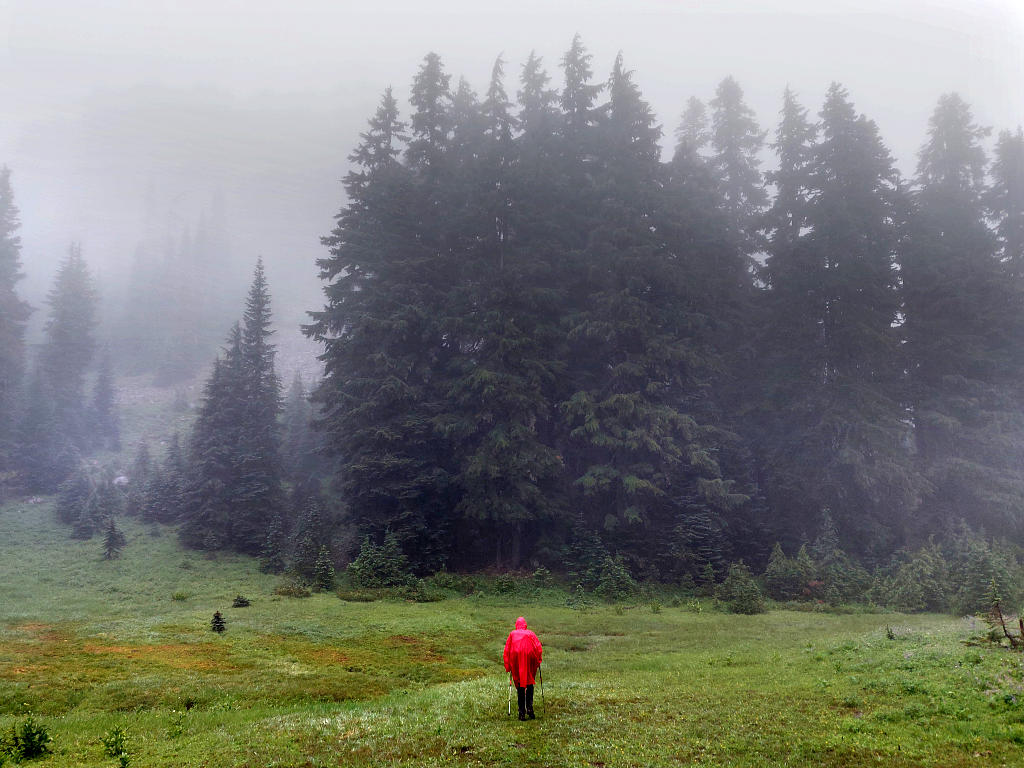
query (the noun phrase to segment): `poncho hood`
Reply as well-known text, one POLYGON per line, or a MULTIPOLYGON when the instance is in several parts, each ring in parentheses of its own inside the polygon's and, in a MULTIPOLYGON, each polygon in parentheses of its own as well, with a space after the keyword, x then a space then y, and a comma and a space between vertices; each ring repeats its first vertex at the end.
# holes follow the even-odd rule
POLYGON ((527 623, 524 617, 518 617, 515 623, 515 628, 518 630, 523 630, 527 628, 527 623))

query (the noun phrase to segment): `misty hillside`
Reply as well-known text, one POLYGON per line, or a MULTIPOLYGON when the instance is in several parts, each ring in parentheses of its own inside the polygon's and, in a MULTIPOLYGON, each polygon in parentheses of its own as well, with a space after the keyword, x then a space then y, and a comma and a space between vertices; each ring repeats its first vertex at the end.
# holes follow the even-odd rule
POLYGON ((0 153, 0 765, 451 765, 1010 766, 1023 739, 1024 568, 1024 15, 1009 1, 948 5, 931 0, 540 2, 333 3, 322 0, 153 4, 17 0, 2 4, 0 153))
POLYGON ((605 80, 578 35, 558 62, 559 85, 535 54, 512 77, 499 56, 480 95, 429 53, 415 72, 407 111, 388 88, 351 155, 343 202, 318 264, 327 304, 307 307, 304 334, 320 347, 323 370, 275 324, 275 293, 261 258, 244 302, 229 295, 242 268, 220 196, 179 232, 166 228, 155 193, 144 204, 149 233, 139 240, 127 279, 108 301, 80 246, 73 243, 48 294, 39 343, 24 351, 25 305, 16 295, 19 220, 8 175, 5 190, 12 338, 7 389, 8 487, 16 493, 62 492, 57 514, 81 536, 93 536, 122 495, 129 514, 177 525, 185 547, 259 554, 269 570, 294 568, 302 546, 321 549, 338 564, 386 540, 416 571, 551 566, 594 588, 606 577, 689 583, 715 582, 737 561, 758 569, 806 558, 831 601, 862 599, 872 580, 939 547, 954 561, 966 541, 985 548, 991 578, 1011 579, 1022 523, 1020 372, 1023 134, 980 127, 960 95, 944 94, 928 122, 914 177, 903 179, 875 123, 858 112, 850 92, 834 82, 813 110, 786 88, 776 128, 762 129, 737 80, 726 76, 706 103, 692 96, 668 138, 621 53, 605 80), (140 442, 124 446, 118 427, 116 372, 172 389, 183 424, 161 458, 140 442), (82 461, 98 451, 115 452, 110 462, 82 461))

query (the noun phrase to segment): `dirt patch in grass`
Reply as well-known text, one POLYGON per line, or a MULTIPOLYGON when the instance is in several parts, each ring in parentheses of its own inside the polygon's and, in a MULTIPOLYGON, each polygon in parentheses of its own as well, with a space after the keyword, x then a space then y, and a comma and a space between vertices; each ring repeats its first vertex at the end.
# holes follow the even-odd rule
POLYGON ((184 670, 207 670, 234 671, 238 668, 229 662, 225 650, 211 644, 169 644, 147 645, 120 645, 86 644, 83 648, 84 653, 102 656, 113 656, 149 662, 184 670))
POLYGON ((350 655, 334 648, 310 648, 299 653, 303 660, 318 664, 347 664, 350 660, 350 655))
POLYGON ((422 638, 405 635, 394 635, 387 639, 386 643, 392 647, 399 648, 403 647, 407 649, 409 661, 430 664, 446 664, 447 658, 437 650, 437 646, 432 645, 422 638))
POLYGON ((16 625, 12 628, 14 632, 27 635, 34 640, 45 643, 61 643, 66 642, 70 639, 71 635, 67 630, 57 628, 55 625, 33 622, 16 625))
POLYGON ((29 665, 25 666, 17 666, 11 667, 8 671, 9 676, 16 676, 30 674, 36 674, 45 671, 50 668, 46 665, 29 665))

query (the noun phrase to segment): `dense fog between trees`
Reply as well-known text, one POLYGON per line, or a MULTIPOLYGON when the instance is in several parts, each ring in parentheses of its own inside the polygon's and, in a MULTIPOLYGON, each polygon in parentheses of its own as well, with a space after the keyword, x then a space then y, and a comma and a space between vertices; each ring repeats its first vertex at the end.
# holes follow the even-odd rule
MULTIPOLYGON (((265 569, 313 575, 322 564, 388 552, 412 572, 552 567, 590 589, 637 579, 698 583, 719 581, 740 561, 766 576, 778 598, 889 599, 913 573, 959 573, 969 592, 914 595, 921 608, 981 600, 985 578, 1016 585, 1024 524, 1024 351, 1024 134, 1015 122, 990 126, 978 118, 970 96, 939 84, 910 159, 899 164, 859 93, 838 80, 811 94, 776 82, 771 109, 753 109, 741 78, 726 75, 700 96, 678 98, 674 118, 655 113, 627 50, 599 63, 578 34, 558 56, 496 57, 481 87, 450 73, 443 54, 429 53, 403 75, 409 90, 387 87, 344 136, 326 131, 298 154, 297 173, 325 170, 299 192, 282 183, 280 221, 295 212, 294 234, 272 232, 266 261, 244 202, 271 199, 204 180, 190 192, 186 178, 138 174, 117 218, 130 221, 114 256, 69 233, 46 285, 27 257, 42 195, 33 177, 30 207, 21 203, 18 167, 11 162, 0 179, 0 478, 4 495, 57 494, 57 515, 76 537, 111 531, 119 513, 176 526, 184 547, 259 555, 265 569), (127 387, 174 391, 178 415, 156 448, 125 432, 118 395, 127 387), (293 246, 319 220, 322 244, 293 246)), ((240 161, 242 154, 198 133, 205 163, 240 161)), ((282 102, 274 126, 309 115, 282 102)), ((276 168, 242 174, 273 185, 276 168)))

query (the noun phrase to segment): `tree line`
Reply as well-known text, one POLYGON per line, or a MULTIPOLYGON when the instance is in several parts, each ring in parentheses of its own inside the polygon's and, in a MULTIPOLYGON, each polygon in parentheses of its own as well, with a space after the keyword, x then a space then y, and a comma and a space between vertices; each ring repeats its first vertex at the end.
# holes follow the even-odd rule
POLYGON ((327 299, 306 332, 323 344, 324 378, 315 395, 327 444, 339 461, 338 485, 350 522, 378 541, 390 531, 421 569, 558 563, 567 546, 593 540, 639 575, 696 576, 741 557, 763 565, 775 540, 791 553, 820 532, 826 515, 851 555, 878 564, 895 551, 955 531, 960 522, 1019 542, 1024 498, 1019 384, 1024 206, 1024 134, 1001 132, 990 162, 968 105, 951 93, 938 100, 913 179, 902 179, 873 122, 857 111, 843 86, 832 84, 816 117, 787 89, 773 137, 761 129, 734 79, 722 80, 711 102, 688 101, 669 160, 663 159, 662 132, 620 54, 606 82, 595 82, 590 57, 577 37, 560 62, 563 84, 556 90, 537 55, 522 65, 514 104, 499 59, 483 96, 447 75, 437 54, 429 54, 414 77, 407 118, 388 89, 350 158, 355 168, 343 181, 347 197, 320 263, 327 299), (773 171, 759 167, 766 142, 777 158, 773 171))
MULTIPOLYGON (((124 493, 128 510, 157 522, 175 522, 186 546, 261 554, 268 570, 312 569, 317 554, 344 535, 369 547, 397 545, 416 571, 561 564, 595 583, 637 577, 701 582, 722 577, 732 561, 802 573, 810 567, 798 550, 833 534, 840 544, 811 559, 819 576, 838 561, 853 581, 900 550, 927 559, 928 537, 973 542, 963 526, 1019 543, 1024 499, 1019 345, 1024 255, 1024 133, 999 133, 991 160, 984 150, 987 134, 958 95, 943 95, 933 113, 913 179, 902 179, 873 122, 833 83, 814 117, 787 88, 775 132, 762 131, 736 80, 725 78, 709 102, 688 100, 667 160, 661 129, 620 54, 606 82, 595 82, 590 57, 577 36, 560 62, 562 85, 556 89, 537 55, 522 65, 513 102, 499 57, 482 98, 462 79, 454 87, 437 54, 428 55, 414 78, 407 118, 388 88, 352 156, 345 201, 319 264, 327 298, 304 331, 323 345, 324 374, 309 404, 299 380, 283 404, 270 336, 269 288, 259 265, 241 318, 212 369, 191 435, 172 442, 161 465, 141 447, 124 493), (772 171, 760 169, 765 148, 776 155, 772 171)), ((99 375, 90 406, 82 387, 93 354, 91 300, 79 253, 71 251, 49 300, 48 334, 33 373, 25 371, 23 335, 28 309, 13 289, 19 277, 17 217, 5 171, 0 195, 0 398, 21 398, 18 408, 0 408, 0 473, 27 489, 50 490, 67 477, 57 512, 84 535, 102 529, 103 480, 82 478, 76 457, 104 432, 94 425, 113 397, 99 375), (49 462, 33 475, 33 454, 49 462)))

